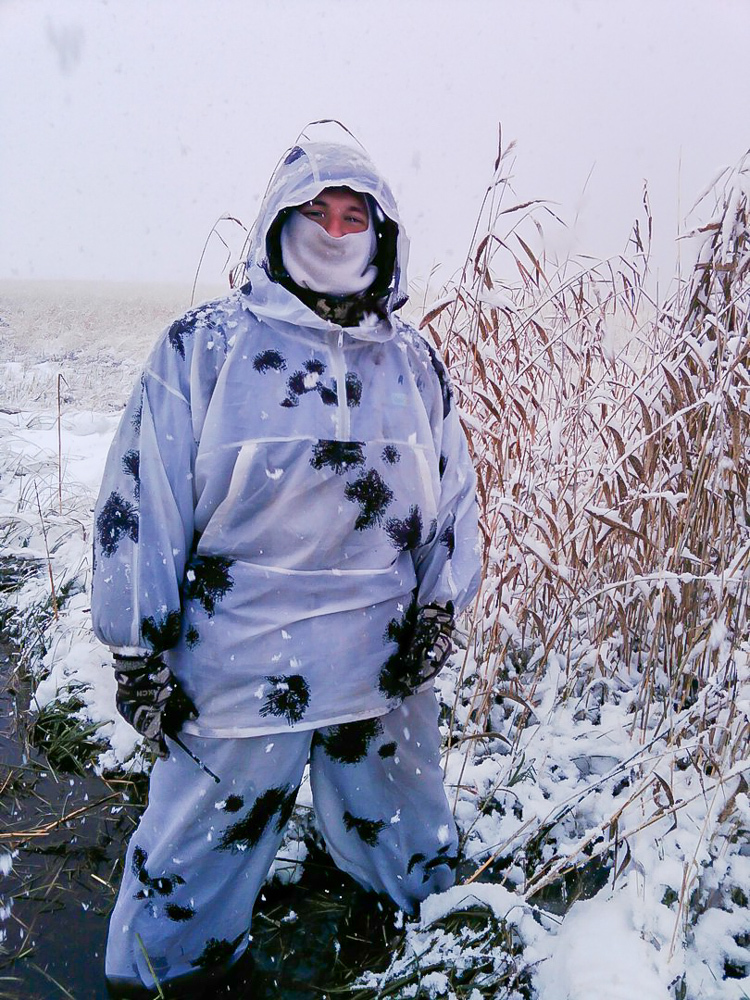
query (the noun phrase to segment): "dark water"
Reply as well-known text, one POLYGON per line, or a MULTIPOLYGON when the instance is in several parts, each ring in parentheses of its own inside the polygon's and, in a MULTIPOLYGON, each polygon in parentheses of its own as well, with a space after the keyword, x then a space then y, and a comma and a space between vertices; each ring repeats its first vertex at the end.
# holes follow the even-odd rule
MULTIPOLYGON (((29 745, 27 728, 28 686, 14 678, 14 646, 0 640, 0 857, 14 851, 12 872, 0 877, 0 907, 10 907, 10 915, 0 922, 0 1000, 98 1000, 107 996, 103 976, 103 959, 108 917, 113 905, 125 846, 143 807, 146 781, 102 779, 85 770, 83 775, 53 769, 47 756, 29 745)), ((337 872, 324 851, 312 847, 301 882, 291 886, 267 886, 257 907, 253 927, 253 952, 257 970, 246 987, 236 989, 232 996, 292 1000, 325 996, 330 986, 339 987, 357 971, 386 965, 394 936, 394 910, 362 892, 351 880, 337 872)))
POLYGON ((26 691, 10 687, 14 649, 5 642, 0 645, 0 856, 14 852, 12 872, 0 877, 0 896, 11 914, 0 926, 6 937, 0 945, 0 997, 32 1000, 57 997, 94 998, 106 996, 101 976, 107 916, 113 902, 112 882, 121 850, 135 823, 139 809, 125 799, 135 797, 136 788, 125 782, 106 783, 99 778, 54 772, 43 755, 27 745, 24 722, 26 691))

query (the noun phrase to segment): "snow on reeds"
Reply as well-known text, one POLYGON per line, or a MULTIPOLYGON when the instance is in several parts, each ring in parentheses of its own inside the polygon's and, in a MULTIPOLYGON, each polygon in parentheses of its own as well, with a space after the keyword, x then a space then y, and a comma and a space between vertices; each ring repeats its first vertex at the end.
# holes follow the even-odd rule
MULTIPOLYGON (((448 760, 462 800, 480 764, 504 749, 505 760, 479 809, 503 815, 491 828, 497 842, 478 836, 481 820, 474 818, 466 841, 479 864, 467 882, 503 873, 522 907, 577 887, 585 895, 605 882, 636 930, 659 947, 660 979, 670 994, 635 988, 634 980, 611 996, 745 997, 750 986, 748 803, 750 684, 748 621, 750 502, 750 157, 720 179, 710 220, 698 228, 695 269, 665 302, 652 300, 647 290, 649 214, 634 230, 628 253, 615 261, 554 264, 544 254, 544 205, 506 206, 502 157, 463 274, 422 321, 451 364, 479 476, 486 565, 485 580, 453 705, 452 730, 464 761, 448 760), (518 793, 523 782, 535 783, 543 803, 518 793)), ((571 981, 563 993, 553 954, 537 977, 542 996, 603 996, 571 981)), ((584 966, 601 960, 591 953, 579 956, 584 966)))
MULTIPOLYGON (((485 557, 485 582, 452 664, 438 679, 446 741, 446 779, 463 839, 458 886, 426 902, 418 919, 397 921, 392 958, 350 987, 356 997, 531 998, 738 998, 750 995, 750 804, 747 787, 750 686, 748 623, 750 422, 747 327, 750 310, 750 160, 723 175, 698 208, 695 269, 663 301, 651 294, 648 276, 649 200, 626 251, 618 260, 554 262, 545 252, 544 225, 553 217, 545 204, 507 205, 506 159, 501 156, 463 273, 427 312, 422 325, 448 359, 479 474, 485 557)), ((0 514, 6 554, 35 557, 39 569, 8 599, 37 677, 36 701, 42 711, 68 705, 75 724, 105 742, 100 769, 140 763, 131 729, 114 717, 113 681, 106 651, 92 638, 86 617, 90 511, 114 417, 69 410, 119 407, 151 340, 169 316, 121 318, 111 317, 119 346, 63 338, 56 363, 42 369, 43 346, 22 352, 6 408, 35 403, 43 411, 0 414, 0 514), (57 452, 56 376, 60 370, 72 385, 62 416, 62 458, 57 452), (52 616, 42 520, 60 607, 58 622, 52 616), (57 492, 62 464, 62 514, 57 492)), ((282 853, 304 859, 299 829, 282 853)))

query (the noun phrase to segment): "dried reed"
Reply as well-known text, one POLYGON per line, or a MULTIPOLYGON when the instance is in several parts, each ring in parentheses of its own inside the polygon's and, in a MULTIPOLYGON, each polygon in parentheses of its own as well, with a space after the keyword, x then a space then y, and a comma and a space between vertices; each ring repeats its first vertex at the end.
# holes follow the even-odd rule
MULTIPOLYGON (((747 323, 750 310, 749 160, 724 180, 712 222, 700 229, 702 240, 693 276, 663 305, 649 298, 646 279, 652 215, 644 196, 645 226, 635 225, 629 256, 594 265, 556 265, 532 244, 544 206, 525 204, 502 208, 504 153, 459 284, 422 320, 444 352, 456 380, 470 445, 478 470, 486 581, 476 619, 475 642, 484 668, 475 696, 475 717, 484 719, 499 688, 533 700, 533 686, 522 690, 515 665, 522 661, 542 669, 551 650, 566 651, 568 691, 589 708, 604 683, 613 689, 636 680, 639 691, 633 726, 652 731, 685 708, 710 716, 705 690, 730 703, 737 684, 737 650, 746 643, 748 627, 747 569, 750 558, 750 433, 747 323), (518 277, 513 283, 499 277, 511 264, 518 277)), ((709 733, 713 757, 740 745, 737 718, 709 733)))
POLYGON ((39 497, 38 489, 35 482, 34 487, 36 500, 44 542, 50 585, 52 610, 56 622, 59 618, 58 604, 53 573, 51 556, 48 541, 47 529, 42 511, 41 503, 39 497))
MULTIPOLYGON (((715 853, 739 820, 708 822, 718 798, 731 803, 747 787, 749 716, 740 708, 747 688, 750 533, 750 154, 714 188, 710 221, 691 234, 697 248, 694 270, 662 302, 651 295, 648 270, 652 221, 647 194, 626 254, 607 262, 553 261, 544 250, 548 208, 540 202, 506 206, 508 150, 499 157, 464 271, 421 322, 441 348, 453 375, 479 482, 480 521, 484 545, 484 583, 473 618, 474 675, 458 681, 454 715, 469 722, 457 727, 465 756, 456 786, 457 801, 470 756, 498 729, 497 702, 513 713, 500 785, 511 795, 515 772, 524 767, 523 731, 538 711, 537 689, 550 662, 564 666, 559 697, 573 700, 573 716, 598 724, 604 702, 625 703, 636 748, 624 780, 633 789, 607 820, 588 827, 575 821, 581 795, 544 815, 526 817, 467 881, 490 876, 496 865, 520 864, 526 900, 595 866, 616 880, 636 860, 631 853, 648 827, 658 838, 698 796, 709 806, 699 839, 715 853), (674 776, 683 767, 696 773, 698 792, 674 776)), ((697 863, 685 870, 685 884, 676 900, 675 931, 687 934, 700 912, 702 870, 697 863)))

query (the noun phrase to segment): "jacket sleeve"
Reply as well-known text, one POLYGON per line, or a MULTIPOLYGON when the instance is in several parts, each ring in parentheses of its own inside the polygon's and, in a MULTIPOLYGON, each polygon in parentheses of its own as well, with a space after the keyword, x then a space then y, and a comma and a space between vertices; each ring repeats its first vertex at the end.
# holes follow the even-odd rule
POLYGON ((432 408, 431 418, 436 454, 439 458, 439 495, 437 525, 425 543, 414 552, 414 559, 418 582, 417 601, 422 606, 433 603, 445 605, 451 602, 457 612, 466 607, 477 593, 481 576, 481 551, 479 542, 476 491, 476 477, 456 405, 452 386, 445 366, 431 346, 425 343, 430 355, 433 381, 438 391, 437 399, 432 408))
POLYGON ((204 410, 205 374, 200 372, 203 355, 215 370, 221 351, 205 351, 208 342, 214 348, 215 332, 200 322, 202 315, 198 310, 175 322, 158 342, 127 405, 109 451, 100 493, 95 509, 92 602, 93 629, 98 638, 118 652, 139 655, 160 652, 177 644, 181 629, 181 583, 193 541, 194 499, 193 471, 196 449, 196 414, 204 410))

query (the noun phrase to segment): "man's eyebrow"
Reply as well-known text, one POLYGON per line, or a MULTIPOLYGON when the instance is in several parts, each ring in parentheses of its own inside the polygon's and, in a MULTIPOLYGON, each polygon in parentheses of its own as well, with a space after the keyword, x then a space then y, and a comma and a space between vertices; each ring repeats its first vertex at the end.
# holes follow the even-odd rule
MULTIPOLYGON (((364 204, 353 198, 347 205, 345 209, 347 211, 351 211, 355 209, 363 214, 367 214, 367 210, 364 204)), ((321 195, 312 199, 304 204, 313 206, 317 205, 327 207, 331 204, 328 199, 321 195)))

